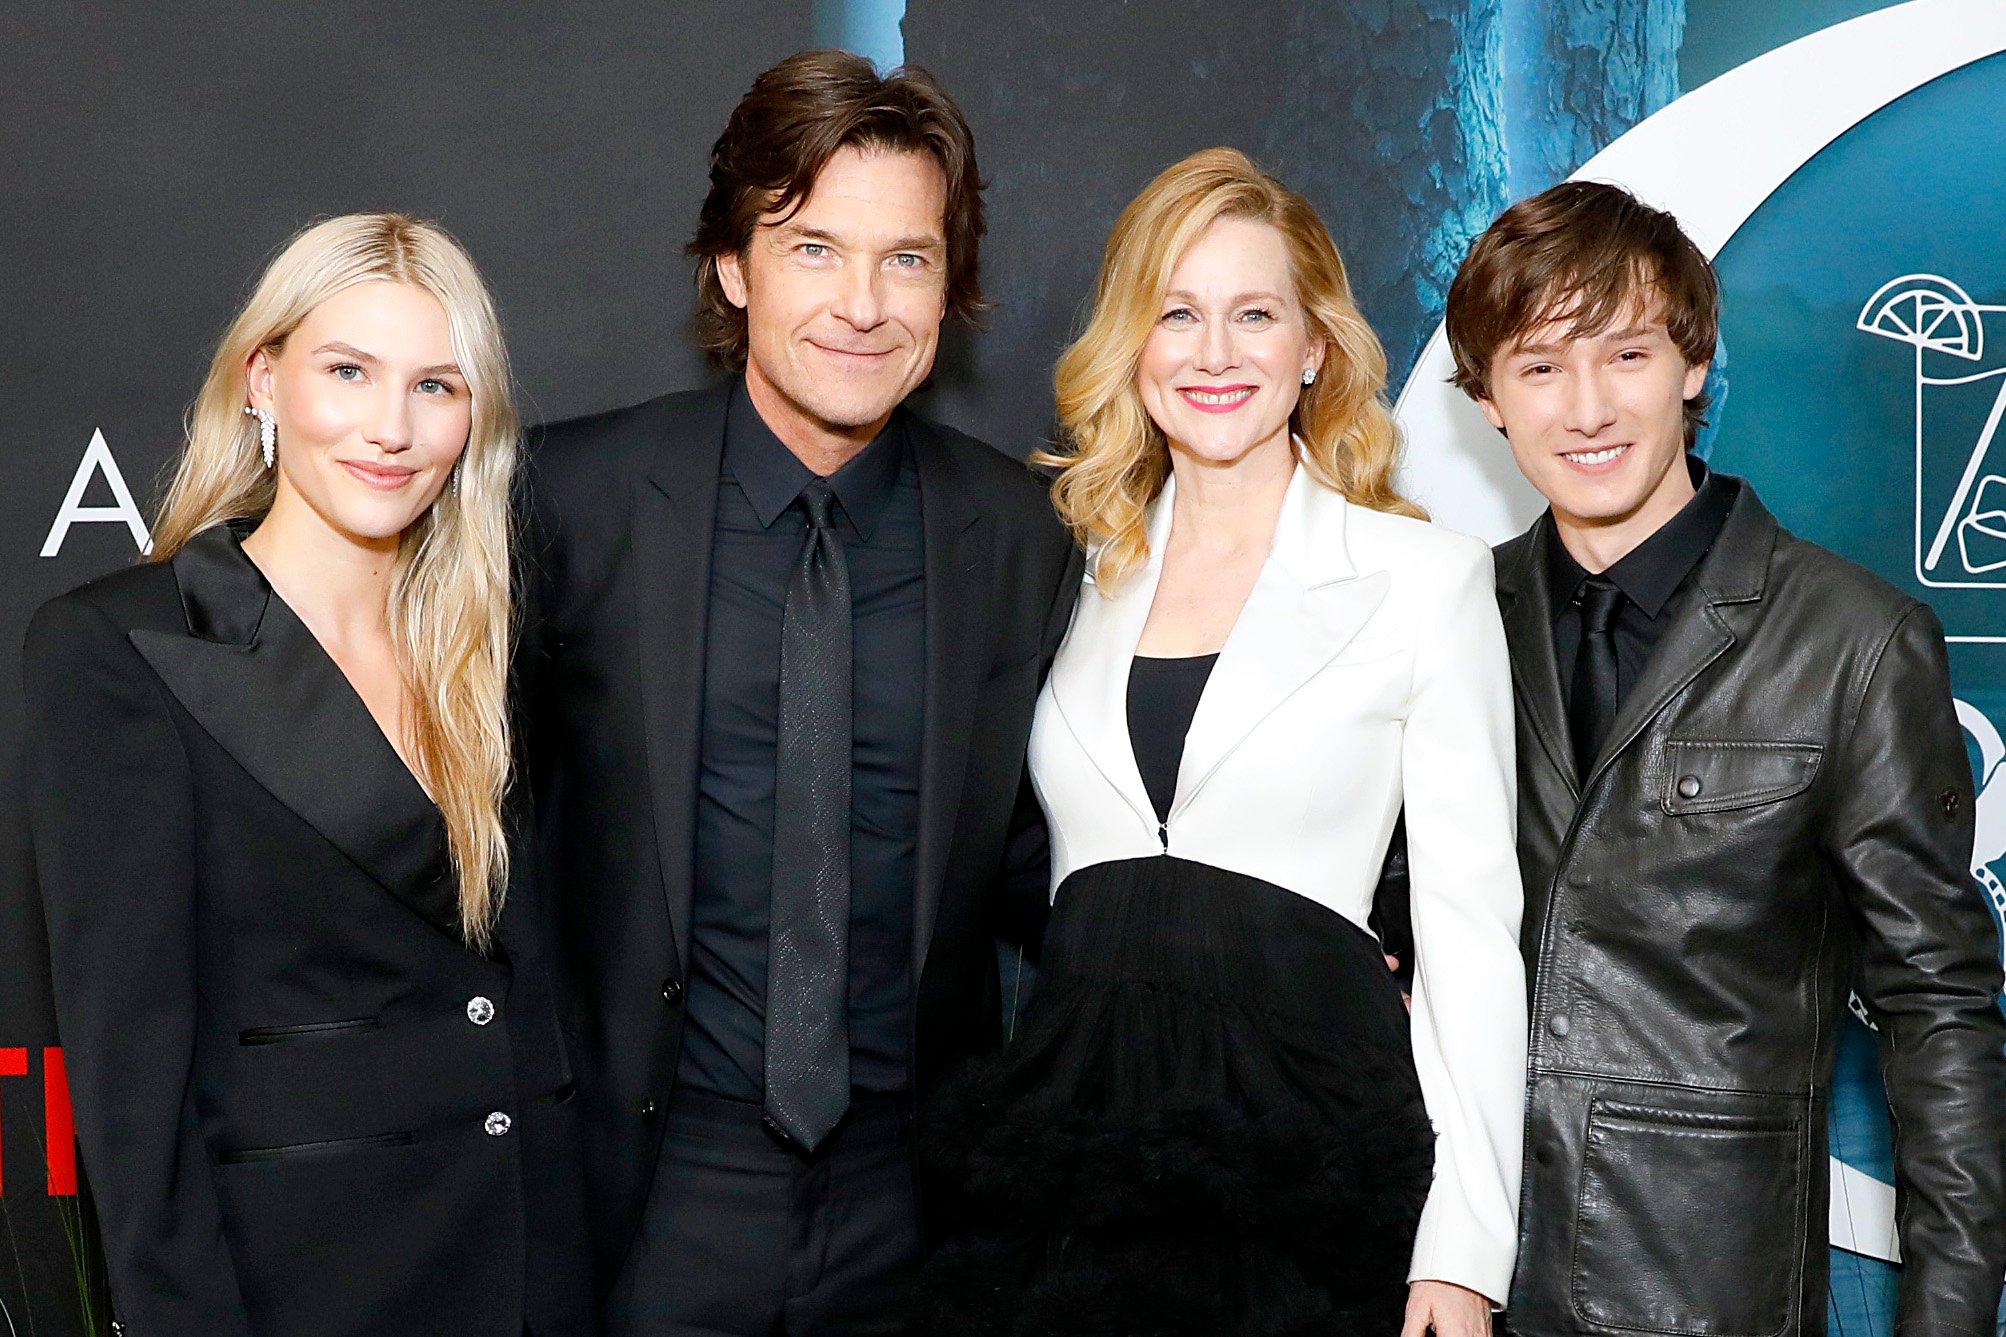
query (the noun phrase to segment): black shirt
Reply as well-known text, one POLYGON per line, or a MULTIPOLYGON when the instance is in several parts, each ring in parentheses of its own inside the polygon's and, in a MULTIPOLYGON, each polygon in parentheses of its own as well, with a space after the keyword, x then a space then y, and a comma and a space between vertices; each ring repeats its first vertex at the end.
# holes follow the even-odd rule
MULTIPOLYGON (((1658 643, 1690 599, 1690 576, 1718 536, 1735 499, 1737 484, 1717 478, 1699 458, 1688 455, 1686 461, 1696 493, 1671 519, 1603 573, 1626 597, 1616 613, 1613 627, 1617 656, 1618 702, 1625 701, 1658 643)), ((1547 533, 1549 593, 1553 610, 1553 640, 1563 698, 1570 697, 1581 632, 1579 593, 1589 574, 1568 552, 1553 525, 1547 533)))
POLYGON ((1132 750, 1142 779, 1160 824, 1167 822, 1176 787, 1185 740, 1205 686, 1219 655, 1174 658, 1134 657, 1127 686, 1126 711, 1132 750))
MULTIPOLYGON (((761 1098, 775 797, 780 632, 786 592, 808 525, 798 496, 814 475, 761 420, 740 383, 729 404, 713 546, 698 775, 691 955, 685 1037, 678 1081, 700 1091, 749 1100, 761 1098)), ((830 478, 853 597, 853 718, 849 1007, 852 1082, 863 1090, 892 1091, 907 1087, 924 665, 923 533, 918 478, 900 414, 879 437, 830 478)))

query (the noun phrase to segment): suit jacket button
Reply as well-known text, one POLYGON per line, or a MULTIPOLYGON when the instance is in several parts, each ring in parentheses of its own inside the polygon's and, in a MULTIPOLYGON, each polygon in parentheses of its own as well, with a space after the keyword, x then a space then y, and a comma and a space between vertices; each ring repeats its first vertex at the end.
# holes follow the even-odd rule
POLYGON ((1565 1038, 1571 1030, 1571 1020, 1566 1014, 1555 1014, 1549 1018, 1547 1025, 1550 1034, 1557 1038, 1565 1038))
POLYGON ((492 1001, 484 996, 475 996, 467 1002, 465 1010, 469 1021, 478 1026, 484 1026, 490 1023, 494 1017, 496 1010, 492 1001))
POLYGON ((640 1112, 643 1119, 650 1120, 656 1117, 659 1112, 659 1103, 653 1099, 648 1099, 642 1103, 640 1112))
POLYGON ((493 1137, 501 1137, 508 1133, 512 1125, 511 1117, 504 1112, 496 1111, 487 1115, 484 1124, 485 1133, 493 1137))
POLYGON ((679 1005, 684 995, 684 987, 681 981, 674 978, 664 980, 661 990, 663 999, 671 1006, 679 1005))
POLYGON ((1683 798, 1690 800, 1698 797, 1703 789, 1703 783, 1698 776, 1689 774, 1680 778, 1676 784, 1677 793, 1683 798))

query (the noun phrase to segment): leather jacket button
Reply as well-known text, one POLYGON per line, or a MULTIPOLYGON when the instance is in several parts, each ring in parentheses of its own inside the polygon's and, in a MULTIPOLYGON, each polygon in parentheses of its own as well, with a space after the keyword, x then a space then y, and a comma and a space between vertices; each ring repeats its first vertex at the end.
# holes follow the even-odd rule
POLYGON ((1571 1019, 1565 1014, 1556 1014, 1549 1018, 1547 1025, 1550 1034, 1557 1038, 1565 1038, 1571 1030, 1571 1019))
POLYGON ((512 1127, 512 1121, 509 1115, 503 1112, 497 1111, 487 1115, 484 1121, 484 1130, 490 1137, 500 1137, 506 1135, 512 1127))
POLYGON ((474 996, 467 1002, 465 1010, 468 1021, 477 1026, 485 1026, 492 1021, 496 1013, 495 1007, 491 1000, 483 996, 474 996))
POLYGON ((1537 1163, 1543 1166, 1551 1165, 1555 1159, 1553 1151, 1550 1146, 1542 1144, 1535 1150, 1535 1159, 1537 1163))
POLYGON ((681 981, 670 977, 663 982, 661 991, 664 1001, 672 1006, 678 1005, 684 997, 684 987, 681 981))
POLYGON ((1960 801, 1957 791, 1947 788, 1939 797, 1939 804, 1942 812, 1946 819, 1954 819, 1959 811, 1960 801))
POLYGON ((1588 873, 1581 871, 1574 871, 1568 875, 1567 881, 1569 886, 1579 889, 1586 889, 1592 885, 1593 879, 1588 873))
POLYGON ((653 1119, 659 1112, 659 1103, 653 1099, 643 1101, 640 1111, 642 1119, 653 1119))
POLYGON ((1698 776, 1689 774, 1680 778, 1676 784, 1677 793, 1683 798, 1690 800, 1698 797, 1703 789, 1702 781, 1698 776))

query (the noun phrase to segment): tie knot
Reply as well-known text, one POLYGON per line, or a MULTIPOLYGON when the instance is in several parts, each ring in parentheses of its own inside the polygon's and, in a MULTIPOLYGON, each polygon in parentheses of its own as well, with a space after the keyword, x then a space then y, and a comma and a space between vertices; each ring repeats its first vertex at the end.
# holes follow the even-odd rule
POLYGON ((826 529, 834 526, 833 511, 835 499, 826 479, 816 478, 806 485, 799 497, 812 527, 818 529, 826 529))
POLYGON ((1603 575, 1591 575, 1583 582, 1578 595, 1584 633, 1598 635, 1606 634, 1613 623, 1616 614, 1625 601, 1625 596, 1619 587, 1603 575))

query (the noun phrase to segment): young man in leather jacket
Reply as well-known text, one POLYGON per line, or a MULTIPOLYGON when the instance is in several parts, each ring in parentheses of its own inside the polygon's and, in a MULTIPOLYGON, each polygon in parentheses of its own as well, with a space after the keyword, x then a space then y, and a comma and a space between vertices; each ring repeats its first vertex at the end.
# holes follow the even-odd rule
POLYGON ((1689 451, 1702 420, 1720 302, 1713 270, 1672 218, 1611 185, 1569 182, 1508 209, 1474 245, 1449 294, 1447 325, 1460 387, 1478 403, 1550 508, 1526 533, 1497 548, 1497 586, 1514 670, 1531 1041, 1520 1250, 1507 1323, 1524 1337, 1585 1333, 1822 1334, 1827 1330, 1828 1090, 1851 985, 1878 1026, 1896 1138, 1902 1334, 1991 1336, 2006 1270, 2006 1041, 1997 932, 1971 880, 1973 781, 1952 703, 1942 629, 1929 607, 1781 527, 1744 481, 1713 472, 1689 451))

